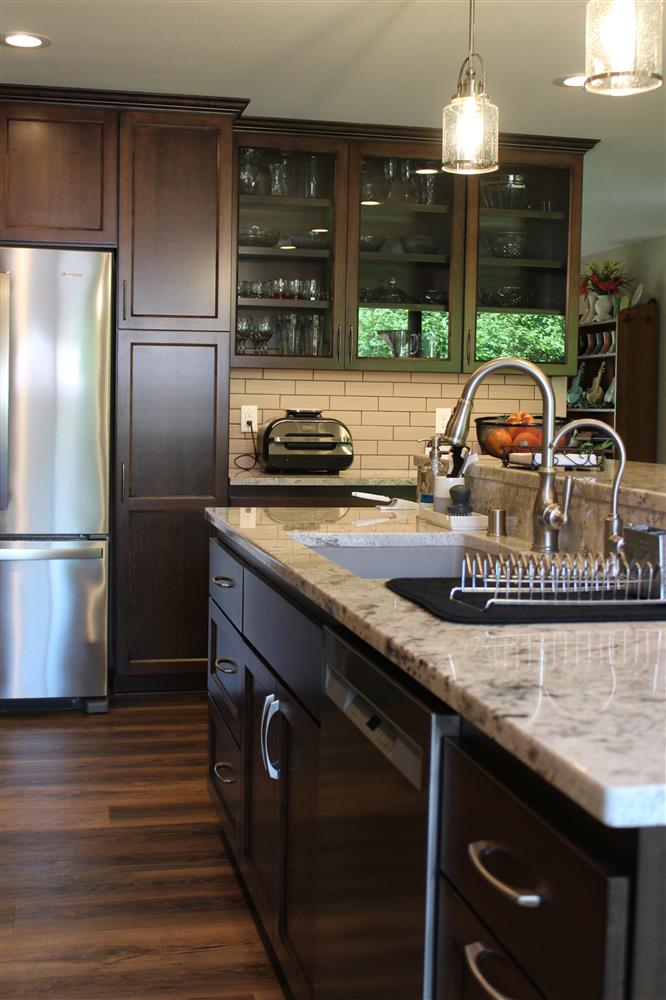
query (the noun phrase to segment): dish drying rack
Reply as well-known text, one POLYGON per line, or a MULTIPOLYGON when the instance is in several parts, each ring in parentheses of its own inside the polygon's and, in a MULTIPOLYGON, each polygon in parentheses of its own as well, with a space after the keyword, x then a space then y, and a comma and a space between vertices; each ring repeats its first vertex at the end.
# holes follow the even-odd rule
POLYGON ((666 604, 666 589, 661 564, 647 560, 627 559, 613 555, 606 557, 589 553, 573 555, 493 555, 468 553, 462 563, 460 584, 451 589, 450 598, 479 608, 479 598, 486 601, 481 609, 486 610, 495 605, 508 606, 512 605, 585 607, 602 606, 617 607, 618 603, 650 605, 666 604))

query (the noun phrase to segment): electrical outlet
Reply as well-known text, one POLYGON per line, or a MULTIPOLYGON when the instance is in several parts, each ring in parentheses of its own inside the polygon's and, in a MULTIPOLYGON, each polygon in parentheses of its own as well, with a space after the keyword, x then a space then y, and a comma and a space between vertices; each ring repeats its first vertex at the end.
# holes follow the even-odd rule
POLYGON ((452 408, 436 408, 435 413, 435 434, 443 434, 445 430, 452 412, 452 408))
POLYGON ((244 433, 250 433, 250 424, 253 431, 256 433, 258 421, 258 407, 255 405, 245 405, 241 407, 241 431, 244 433))

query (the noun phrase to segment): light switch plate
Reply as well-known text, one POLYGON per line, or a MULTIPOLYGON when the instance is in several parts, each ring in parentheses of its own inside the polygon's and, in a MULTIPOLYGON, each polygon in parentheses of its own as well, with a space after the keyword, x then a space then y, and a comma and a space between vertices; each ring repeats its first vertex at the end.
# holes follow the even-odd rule
POLYGON ((435 434, 443 434, 445 430, 452 412, 451 408, 441 407, 443 408, 436 408, 435 413, 435 434))
POLYGON ((250 433, 250 423, 253 430, 256 434, 258 421, 258 407, 255 405, 243 405, 241 408, 241 429, 242 433, 250 433))

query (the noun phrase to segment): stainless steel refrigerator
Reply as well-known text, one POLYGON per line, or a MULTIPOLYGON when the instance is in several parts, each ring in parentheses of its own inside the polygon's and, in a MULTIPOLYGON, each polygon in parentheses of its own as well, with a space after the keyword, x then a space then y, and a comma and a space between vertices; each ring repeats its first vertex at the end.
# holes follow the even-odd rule
POLYGON ((107 691, 108 625, 111 296, 112 258, 109 252, 0 247, 0 701, 5 708, 22 699, 83 699, 88 711, 105 710, 107 691))

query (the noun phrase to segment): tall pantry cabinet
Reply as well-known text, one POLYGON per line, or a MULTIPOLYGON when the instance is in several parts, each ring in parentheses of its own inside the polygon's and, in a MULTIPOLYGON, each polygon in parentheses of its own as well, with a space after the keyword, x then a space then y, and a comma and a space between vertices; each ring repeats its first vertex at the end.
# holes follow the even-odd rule
POLYGON ((232 115, 141 112, 122 114, 120 134, 116 452, 116 691, 203 686, 206 657, 206 590, 209 529, 202 510, 226 501, 228 417, 228 333, 230 325, 231 171, 232 115))

